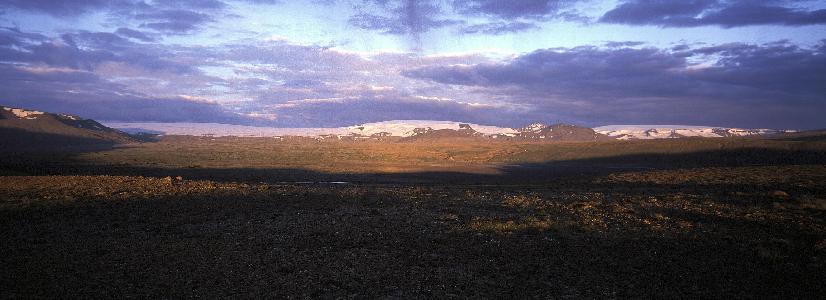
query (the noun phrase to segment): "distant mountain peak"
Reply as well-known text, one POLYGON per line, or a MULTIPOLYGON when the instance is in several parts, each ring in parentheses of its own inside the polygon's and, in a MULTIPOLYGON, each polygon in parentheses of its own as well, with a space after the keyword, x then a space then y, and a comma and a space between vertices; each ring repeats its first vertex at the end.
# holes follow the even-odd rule
POLYGON ((455 131, 459 135, 491 135, 503 133, 516 133, 513 129, 494 126, 483 125, 464 122, 425 120, 393 120, 378 122, 361 124, 337 129, 333 128, 329 130, 343 135, 352 134, 367 136, 371 136, 378 133, 385 133, 384 136, 411 137, 426 134, 432 134, 432 132, 439 132, 438 135, 449 135, 448 130, 455 131))
POLYGON ((724 137, 736 137, 777 134, 793 131, 765 129, 752 129, 732 128, 705 126, 673 125, 609 125, 595 128, 597 132, 622 140, 639 139, 653 139, 674 138, 697 137, 715 138, 724 137))
POLYGON ((548 125, 540 123, 534 123, 518 129, 517 128, 518 131, 523 132, 537 132, 548 127, 548 125))
POLYGON ((534 123, 516 130, 520 132, 513 137, 519 139, 538 140, 561 141, 590 141, 605 140, 610 138, 595 132, 593 129, 585 127, 569 124, 558 124, 548 125, 540 123, 534 123))
POLYGON ((15 116, 20 119, 30 119, 28 120, 38 119, 36 118, 44 114, 44 112, 31 110, 27 110, 20 108, 15 108, 7 107, 3 106, 2 109, 10 112, 15 116))
POLYGON ((416 136, 420 138, 435 137, 485 137, 501 140, 564 141, 596 141, 616 139, 652 139, 698 137, 717 137, 770 134, 778 131, 763 129, 745 129, 714 127, 670 125, 616 125, 591 128, 569 124, 549 124, 535 123, 517 129, 464 122, 429 120, 390 120, 343 127, 327 128, 286 128, 262 127, 208 123, 107 123, 112 127, 135 133, 143 132, 156 134, 173 135, 243 136, 252 137, 282 137, 286 136, 309 137, 368 139, 404 138, 416 136))
POLYGON ((0 106, 0 135, 3 141, 4 147, 41 147, 46 148, 72 145, 77 146, 89 144, 135 142, 137 140, 125 133, 105 126, 93 120, 66 114, 57 114, 26 109, 0 106))

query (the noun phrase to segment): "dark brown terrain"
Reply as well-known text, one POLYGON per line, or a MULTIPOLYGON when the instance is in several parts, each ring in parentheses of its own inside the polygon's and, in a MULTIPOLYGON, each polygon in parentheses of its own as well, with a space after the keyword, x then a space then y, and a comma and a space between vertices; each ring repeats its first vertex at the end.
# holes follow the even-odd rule
POLYGON ((24 151, 7 146, 0 157, 0 267, 0 298, 181 298, 185 297, 440 298, 616 298, 620 297, 695 298, 822 298, 826 291, 826 141, 818 132, 765 138, 739 138, 572 142, 497 141, 470 136, 388 141, 325 141, 293 139, 170 136, 147 142, 89 143, 76 147, 43 147, 24 151))
POLYGON ((90 146, 111 146, 121 143, 137 142, 137 139, 124 133, 105 126, 93 120, 70 115, 49 113, 11 108, 0 105, 0 150, 9 151, 24 151, 40 149, 88 148, 90 146), (23 113, 23 117, 17 116, 13 110, 23 113))

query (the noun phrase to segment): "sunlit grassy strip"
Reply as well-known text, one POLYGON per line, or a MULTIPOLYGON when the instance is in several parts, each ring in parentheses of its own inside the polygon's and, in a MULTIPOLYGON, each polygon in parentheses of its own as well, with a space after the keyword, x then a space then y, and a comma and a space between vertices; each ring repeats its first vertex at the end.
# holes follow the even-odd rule
POLYGON ((475 219, 467 226, 469 230, 486 233, 495 233, 499 234, 508 233, 538 233, 547 231, 551 229, 553 224, 547 220, 537 218, 532 216, 530 216, 517 220, 485 219, 475 219))

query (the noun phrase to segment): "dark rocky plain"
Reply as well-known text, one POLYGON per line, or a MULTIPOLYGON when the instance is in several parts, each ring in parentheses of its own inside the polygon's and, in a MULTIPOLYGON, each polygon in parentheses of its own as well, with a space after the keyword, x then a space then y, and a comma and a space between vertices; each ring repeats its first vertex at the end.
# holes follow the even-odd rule
POLYGON ((529 142, 500 142, 470 138, 405 141, 319 141, 308 139, 278 141, 268 138, 165 137, 145 142, 92 145, 82 140, 71 147, 0 148, 0 298, 588 298, 822 298, 826 290, 826 140, 821 133, 766 138, 739 138, 537 143, 529 142))

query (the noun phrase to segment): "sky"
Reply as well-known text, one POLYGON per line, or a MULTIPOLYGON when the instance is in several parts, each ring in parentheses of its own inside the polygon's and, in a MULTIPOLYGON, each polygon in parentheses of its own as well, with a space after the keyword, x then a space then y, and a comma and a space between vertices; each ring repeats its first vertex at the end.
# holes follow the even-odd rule
POLYGON ((128 0, 0 0, 0 105, 74 114, 99 120, 127 122, 201 122, 280 127, 334 127, 390 120, 445 120, 514 127, 535 123, 569 123, 591 127, 612 124, 668 124, 787 129, 826 129, 826 1, 790 0, 526 0, 192 0, 170 1, 128 0))

